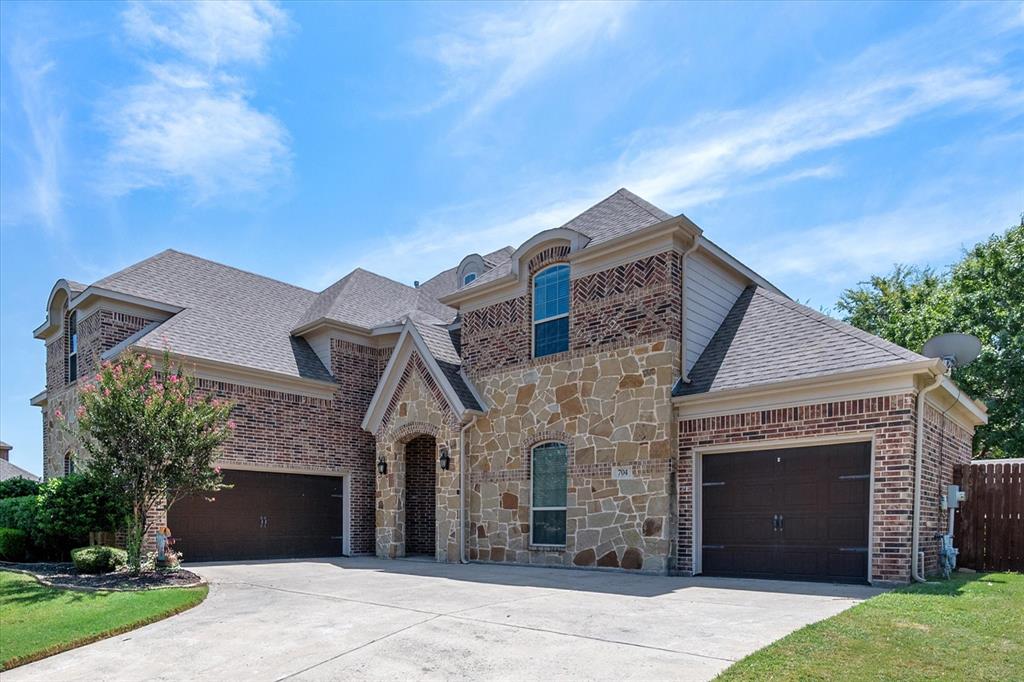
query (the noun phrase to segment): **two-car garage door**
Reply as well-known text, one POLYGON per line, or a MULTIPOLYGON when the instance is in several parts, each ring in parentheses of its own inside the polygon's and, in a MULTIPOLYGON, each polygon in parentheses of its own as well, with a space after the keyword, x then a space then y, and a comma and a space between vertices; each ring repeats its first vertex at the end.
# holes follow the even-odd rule
POLYGON ((185 561, 203 561, 337 556, 342 553, 344 520, 343 477, 233 470, 224 470, 224 482, 233 487, 211 494, 213 503, 200 496, 184 499, 173 505, 168 514, 168 524, 175 539, 175 549, 181 552, 185 561))
POLYGON ((707 575, 854 582, 866 582, 869 538, 870 471, 870 443, 851 443, 771 450, 703 455, 702 463, 701 498, 702 521, 702 572, 707 575))

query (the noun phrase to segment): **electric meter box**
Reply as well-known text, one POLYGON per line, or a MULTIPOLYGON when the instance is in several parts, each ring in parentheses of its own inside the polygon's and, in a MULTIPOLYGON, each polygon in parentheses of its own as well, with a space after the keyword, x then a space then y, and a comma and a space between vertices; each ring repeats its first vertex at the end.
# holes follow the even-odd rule
POLYGON ((966 494, 962 491, 958 485, 949 485, 947 489, 946 502, 947 508, 954 509, 959 507, 959 503, 966 499, 966 494))

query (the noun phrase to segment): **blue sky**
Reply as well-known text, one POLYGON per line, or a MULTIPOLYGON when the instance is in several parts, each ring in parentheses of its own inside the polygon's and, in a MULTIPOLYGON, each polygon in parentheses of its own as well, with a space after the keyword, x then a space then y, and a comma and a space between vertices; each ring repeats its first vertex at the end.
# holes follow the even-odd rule
POLYGON ((0 220, 0 438, 14 445, 14 463, 41 472, 41 417, 27 400, 44 386, 44 346, 32 337, 56 278, 90 282, 169 246, 318 290, 358 265, 409 283, 456 264, 464 254, 518 244, 625 185, 671 213, 685 212, 714 240, 802 302, 830 307, 843 289, 898 262, 944 267, 965 247, 1015 222, 1024 207, 1024 15, 1023 4, 468 4, 49 4, 0 4, 0 220))

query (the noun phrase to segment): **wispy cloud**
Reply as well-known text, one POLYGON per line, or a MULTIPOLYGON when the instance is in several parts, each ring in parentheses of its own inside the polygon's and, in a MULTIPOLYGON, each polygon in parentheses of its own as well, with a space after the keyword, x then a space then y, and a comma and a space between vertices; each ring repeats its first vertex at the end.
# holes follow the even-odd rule
MULTIPOLYGON (((5 223, 33 223, 41 225, 50 233, 59 230, 62 224, 63 210, 64 147, 66 116, 53 92, 51 80, 56 65, 47 52, 45 40, 31 41, 18 37, 5 53, 26 134, 5 132, 3 144, 10 149, 21 162, 18 171, 22 186, 5 187, 3 217, 5 223)), ((5 162, 6 172, 12 172, 11 166, 5 162)))
POLYGON ((272 40, 288 28, 287 15, 275 5, 267 2, 202 2, 132 5, 122 14, 127 39, 144 52, 142 82, 120 89, 113 98, 113 106, 103 111, 102 120, 112 140, 101 189, 118 196, 140 188, 181 185, 191 190, 199 202, 217 196, 259 192, 288 174, 290 162, 289 132, 277 118, 254 107, 241 67, 262 65, 268 57, 272 40))
MULTIPOLYGON (((664 129, 635 131, 614 162, 560 178, 537 178, 497 204, 443 209, 421 222, 417 230, 359 258, 358 264, 394 277, 425 276, 451 265, 452 254, 515 245, 541 229, 555 227, 622 185, 671 211, 691 210, 702 204, 810 180, 827 181, 842 174, 842 161, 821 162, 822 154, 839 156, 851 144, 885 135, 924 117, 982 110, 1014 116, 1024 110, 1024 79, 1002 66, 1018 37, 1002 9, 964 7, 953 11, 929 28, 871 47, 854 60, 827 70, 800 91, 735 111, 705 111, 664 129), (959 36, 965 22, 977 28, 969 39, 959 36), (962 50, 966 45, 985 46, 977 50, 962 50)), ((822 227, 792 248, 787 266, 771 263, 764 274, 796 272, 795 267, 820 253, 820 243, 852 244, 841 272, 861 272, 864 265, 889 261, 889 253, 899 253, 899 239, 877 239, 875 221, 867 220, 822 227), (877 249, 865 246, 874 239, 877 249)), ((900 230, 909 243, 918 244, 921 259, 950 245, 946 239, 936 251, 924 248, 936 238, 919 220, 910 225, 920 231, 907 237, 905 224, 900 230)), ((452 48, 447 60, 452 64, 490 62, 473 51, 452 48)), ((478 102, 501 101, 496 83, 478 102)), ((323 284, 346 269, 333 267, 314 283, 323 284)), ((893 213, 886 224, 895 228, 902 214, 893 213)), ((943 172, 936 168, 933 183, 943 172)))
POLYGON ((423 51, 445 68, 447 76, 445 93, 420 111, 430 110, 456 100, 465 100, 469 105, 461 123, 466 124, 484 114, 532 83, 543 78, 559 63, 585 55, 590 48, 601 40, 613 36, 633 5, 628 2, 564 2, 560 3, 523 3, 501 9, 475 13, 462 21, 454 30, 423 41, 423 51))

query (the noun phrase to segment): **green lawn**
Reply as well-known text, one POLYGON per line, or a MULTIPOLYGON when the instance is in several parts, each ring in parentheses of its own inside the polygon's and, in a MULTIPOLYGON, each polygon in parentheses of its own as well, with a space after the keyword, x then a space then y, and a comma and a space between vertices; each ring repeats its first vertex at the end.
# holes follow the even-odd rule
POLYGON ((717 679, 726 682, 745 680, 870 680, 891 679, 1008 680, 1024 676, 1024 574, 992 573, 973 575, 958 574, 949 581, 938 580, 885 593, 836 616, 797 631, 731 666, 717 679))
POLYGON ((50 588, 39 583, 30 576, 0 570, 0 670, 6 669, 138 627, 195 606, 206 597, 208 587, 178 588, 133 592, 87 592, 50 588))

